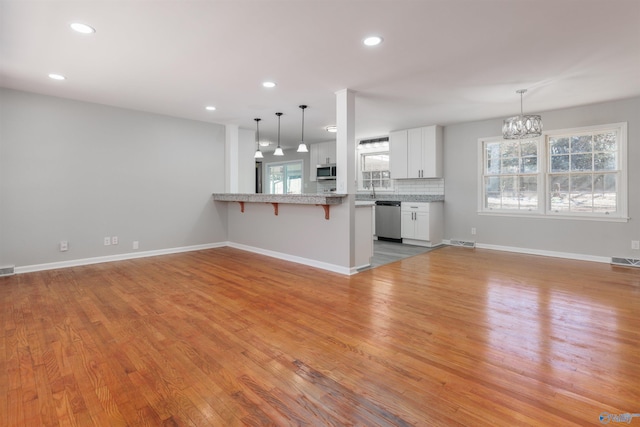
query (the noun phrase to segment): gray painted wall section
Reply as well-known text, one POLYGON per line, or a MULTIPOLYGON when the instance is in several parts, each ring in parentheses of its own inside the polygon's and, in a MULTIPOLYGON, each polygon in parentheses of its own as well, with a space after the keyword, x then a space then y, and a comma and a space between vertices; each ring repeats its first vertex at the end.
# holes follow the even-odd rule
POLYGON ((238 150, 238 184, 239 182, 238 192, 243 193, 255 193, 255 162, 254 158, 255 148, 255 132, 251 130, 239 129, 239 136, 238 140, 239 145, 238 150))
POLYGON ((302 258, 314 265, 321 263, 336 267, 335 271, 347 272, 350 268, 349 217, 349 203, 353 204, 353 196, 345 199, 343 204, 330 206, 330 220, 326 220, 323 207, 313 205, 301 205, 279 204, 277 217, 271 203, 245 203, 245 212, 241 213, 239 204, 234 202, 216 202, 222 205, 228 205, 229 241, 259 250, 270 251, 289 256, 302 258))
POLYGON ((502 119, 490 120, 449 126, 445 128, 444 142, 445 182, 445 238, 475 241, 482 244, 601 257, 619 257, 640 258, 640 251, 631 249, 631 240, 640 240, 640 136, 640 97, 618 101, 539 113, 542 117, 545 130, 551 130, 620 122, 628 122, 628 203, 630 220, 626 223, 540 218, 523 218, 477 215, 477 186, 478 172, 477 146, 479 138, 501 135, 502 119), (477 235, 471 235, 471 227, 477 228, 477 235))
POLYGON ((4 89, 0 89, 0 265, 14 264, 20 266, 59 262, 135 252, 131 242, 140 241, 139 251, 158 250, 227 241, 226 207, 217 206, 211 199, 211 193, 224 191, 224 126, 4 89), (118 246, 103 246, 104 236, 119 236, 118 246), (59 252, 59 240, 69 240, 69 252, 59 252))

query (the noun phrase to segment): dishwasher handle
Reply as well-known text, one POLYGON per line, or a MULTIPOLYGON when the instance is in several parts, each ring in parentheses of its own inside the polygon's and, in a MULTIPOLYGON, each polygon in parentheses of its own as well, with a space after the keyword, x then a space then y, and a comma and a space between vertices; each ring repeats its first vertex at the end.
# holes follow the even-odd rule
POLYGON ((401 206, 401 202, 399 201, 393 201, 380 200, 376 201, 376 203, 377 206, 401 206))

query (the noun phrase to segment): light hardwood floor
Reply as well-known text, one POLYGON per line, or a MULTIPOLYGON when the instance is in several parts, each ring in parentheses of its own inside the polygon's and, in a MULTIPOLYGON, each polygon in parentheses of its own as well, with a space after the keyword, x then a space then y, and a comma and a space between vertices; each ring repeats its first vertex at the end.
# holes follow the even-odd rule
POLYGON ((0 280, 0 426, 114 425, 221 426, 249 425, 376 426, 573 426, 600 425, 599 414, 640 413, 640 273, 637 269, 475 249, 446 247, 347 277, 234 249, 227 248, 19 275, 0 280))

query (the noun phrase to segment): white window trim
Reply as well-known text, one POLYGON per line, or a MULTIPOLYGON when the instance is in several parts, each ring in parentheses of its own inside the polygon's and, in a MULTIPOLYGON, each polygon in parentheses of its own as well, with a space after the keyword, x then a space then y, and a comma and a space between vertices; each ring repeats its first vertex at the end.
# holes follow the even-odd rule
POLYGON ((563 129, 544 132, 538 139, 538 174, 542 177, 538 181, 538 197, 539 203, 537 211, 503 210, 497 211, 484 208, 484 150, 484 143, 489 142, 503 141, 503 137, 487 137, 478 139, 477 150, 477 211, 478 215, 530 218, 562 219, 616 222, 628 222, 628 158, 627 154, 628 144, 627 122, 614 123, 563 129), (549 175, 548 166, 548 136, 554 136, 587 132, 596 132, 600 130, 608 130, 616 128, 619 133, 620 181, 618 185, 618 201, 619 213, 615 215, 584 213, 574 213, 570 214, 554 212, 550 210, 547 192, 549 175))
POLYGON ((301 159, 295 159, 297 160, 263 163, 263 192, 266 184, 266 189, 270 192, 264 194, 273 194, 269 191, 271 190, 269 183, 268 174, 269 167, 297 163, 301 163, 301 170, 302 186, 303 186, 302 190, 302 194, 304 194, 304 189, 305 181, 304 179, 305 175, 304 161, 301 159))
MULTIPOLYGON (((381 149, 379 147, 375 148, 358 148, 356 154, 357 152, 357 178, 356 176, 357 184, 357 191, 365 192, 369 192, 372 190, 370 189, 363 188, 362 175, 362 154, 390 154, 390 149, 381 149)), ((380 189, 376 186, 375 192, 380 194, 393 193, 395 192, 394 187, 394 179, 391 178, 389 187, 385 189, 380 189)))

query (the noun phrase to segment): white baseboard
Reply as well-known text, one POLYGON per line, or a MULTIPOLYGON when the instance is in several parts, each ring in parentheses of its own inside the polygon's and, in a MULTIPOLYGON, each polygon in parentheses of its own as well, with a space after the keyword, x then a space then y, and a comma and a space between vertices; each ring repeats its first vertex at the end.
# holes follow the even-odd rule
POLYGON ((494 250, 518 253, 533 255, 547 256, 549 257, 562 258, 576 260, 597 262, 604 263, 611 263, 611 257, 604 257, 581 254, 562 252, 515 247, 477 243, 475 248, 494 250))
POLYGON ((14 272, 18 274, 55 269, 80 266, 108 262, 118 261, 162 255, 202 250, 227 246, 229 242, 220 242, 215 243, 189 246, 156 250, 119 254, 58 262, 16 267, 14 272))
POLYGON ((228 246, 238 249, 284 260, 317 268, 345 275, 352 275, 358 273, 357 268, 352 268, 344 267, 332 264, 310 259, 279 252, 232 242, 227 242, 228 246))
POLYGON ((334 272, 345 275, 353 275, 358 273, 358 269, 364 268, 364 266, 350 268, 292 255, 246 245, 227 241, 214 243, 147 251, 120 254, 57 262, 15 267, 15 274, 19 274, 64 268, 125 260, 171 254, 209 249, 223 247, 227 246, 280 259, 334 272))

